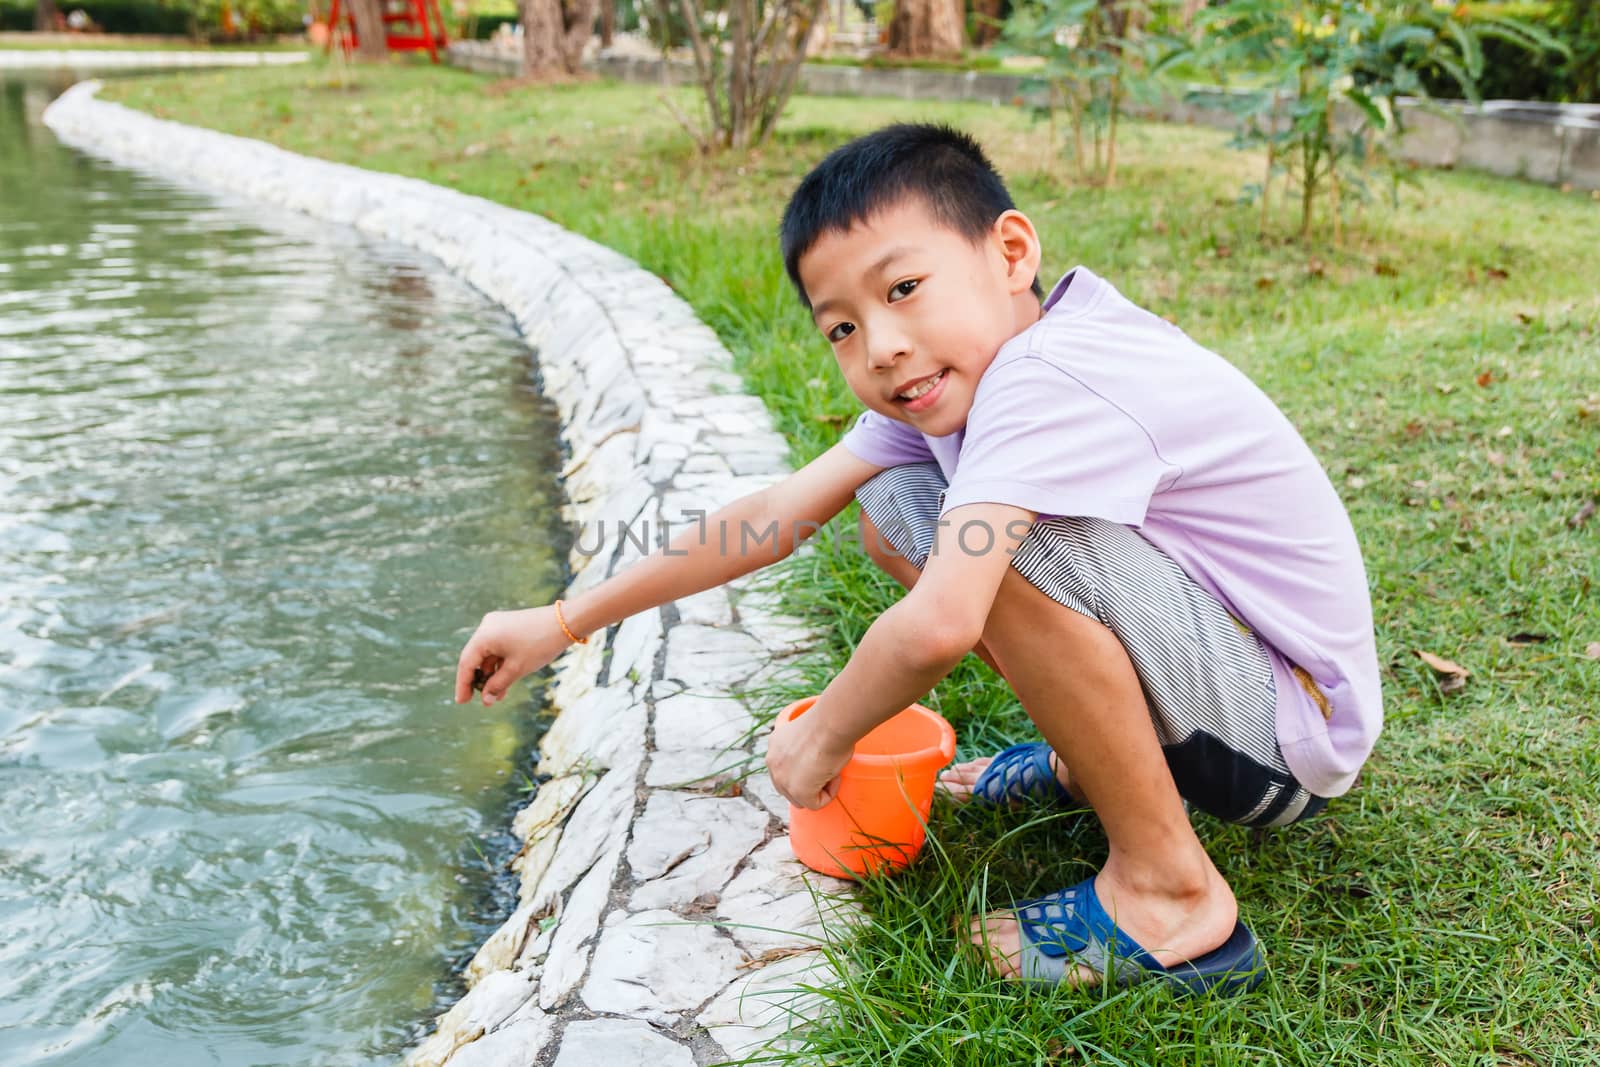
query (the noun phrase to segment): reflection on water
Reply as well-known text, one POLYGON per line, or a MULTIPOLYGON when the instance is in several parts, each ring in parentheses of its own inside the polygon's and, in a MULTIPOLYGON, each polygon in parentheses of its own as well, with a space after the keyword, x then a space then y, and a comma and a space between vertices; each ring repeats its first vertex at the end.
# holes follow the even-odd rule
POLYGON ((483 611, 545 599, 561 579, 554 424, 509 317, 438 267, 400 248, 238 201, 218 201, 95 162, 58 146, 36 117, 60 85, 36 78, 0 82, 0 882, 0 1064, 358 1064, 388 1062, 454 989, 450 971, 493 926, 506 902, 480 849, 492 860, 534 731, 530 706, 458 709, 449 702, 455 653, 483 611))

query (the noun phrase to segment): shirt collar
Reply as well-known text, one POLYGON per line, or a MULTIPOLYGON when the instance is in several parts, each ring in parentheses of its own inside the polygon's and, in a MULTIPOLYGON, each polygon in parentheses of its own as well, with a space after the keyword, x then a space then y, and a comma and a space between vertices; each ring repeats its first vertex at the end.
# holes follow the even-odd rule
POLYGON ((1080 265, 1067 272, 1056 284, 1042 305, 1042 310, 1047 313, 1059 306, 1064 311, 1071 311, 1084 305, 1092 294, 1095 277, 1089 269, 1080 265))

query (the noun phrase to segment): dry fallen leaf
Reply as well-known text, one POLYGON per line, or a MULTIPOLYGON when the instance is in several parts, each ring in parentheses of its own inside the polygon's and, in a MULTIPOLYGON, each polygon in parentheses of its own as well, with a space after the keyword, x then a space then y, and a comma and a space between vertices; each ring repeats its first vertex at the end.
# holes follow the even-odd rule
POLYGON ((1439 675, 1440 692, 1447 694, 1456 692, 1464 688, 1470 672, 1464 667, 1451 661, 1422 650, 1413 650, 1422 661, 1439 675))
POLYGON ((1485 269, 1485 275, 1489 278, 1496 281, 1503 281, 1509 278, 1509 272, 1503 269, 1495 267, 1490 267, 1485 269))
POLYGON ((1588 658, 1600 660, 1600 641, 1589 643, 1585 649, 1585 653, 1588 658))
POLYGON ((1494 379, 1492 371, 1484 371, 1476 376, 1476 384, 1481 387, 1486 387, 1491 384, 1494 379))
POLYGON ((1595 500, 1591 499, 1584 503, 1577 513, 1568 520, 1569 528, 1577 529, 1584 525, 1596 510, 1595 500))
POLYGON ((1527 632, 1517 632, 1506 637, 1506 643, 1514 647, 1521 647, 1548 642, 1552 636, 1548 634, 1527 632))
POLYGON ((1397 267, 1385 260, 1379 260, 1374 266, 1374 273, 1380 276, 1393 277, 1398 276, 1399 272, 1397 267))

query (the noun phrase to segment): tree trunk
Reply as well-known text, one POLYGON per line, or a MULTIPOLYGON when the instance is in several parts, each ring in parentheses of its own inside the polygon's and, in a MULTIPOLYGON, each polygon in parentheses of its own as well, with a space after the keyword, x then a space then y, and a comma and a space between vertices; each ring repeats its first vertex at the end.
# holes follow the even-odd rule
POLYGON ((580 67, 584 47, 593 33, 599 0, 521 0, 521 17, 524 34, 523 76, 537 78, 559 78, 576 74, 580 67))
POLYGON ((963 21, 963 6, 961 0, 897 0, 889 36, 889 52, 908 57, 955 57, 961 54, 964 42, 963 21))
POLYGON ((37 0, 35 12, 34 25, 35 32, 54 32, 57 28, 57 22, 60 18, 59 13, 55 0, 37 0))
POLYGON ((602 48, 608 48, 612 46, 616 27, 616 0, 600 0, 600 43, 602 48))
POLYGON ((383 0, 349 0, 350 10, 355 22, 358 41, 356 59, 380 62, 387 60, 386 28, 382 20, 383 10, 383 0))
POLYGON ((565 30, 563 59, 568 74, 577 74, 581 68, 584 49, 594 34, 600 0, 563 0, 561 5, 563 13, 565 30))

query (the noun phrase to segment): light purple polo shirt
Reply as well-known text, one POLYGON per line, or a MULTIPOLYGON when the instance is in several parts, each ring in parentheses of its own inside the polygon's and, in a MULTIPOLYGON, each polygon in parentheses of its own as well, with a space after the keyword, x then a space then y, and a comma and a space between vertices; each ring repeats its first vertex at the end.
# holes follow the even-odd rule
POLYGON ((1352 525, 1327 475, 1291 423, 1244 374, 1164 320, 1138 307, 1086 268, 1078 267, 1056 285, 1038 322, 1004 344, 978 384, 965 428, 945 437, 926 437, 909 425, 871 411, 863 413, 842 440, 852 454, 881 467, 935 459, 949 481, 943 511, 978 502, 1005 503, 1048 515, 1095 516, 1134 527, 1258 634, 1267 646, 1276 679, 1278 737, 1289 769, 1312 793, 1329 798, 1347 792, 1382 728, 1382 705, 1367 578, 1352 525), (1309 672, 1331 705, 1328 719, 1290 671, 1293 664, 1309 672))

